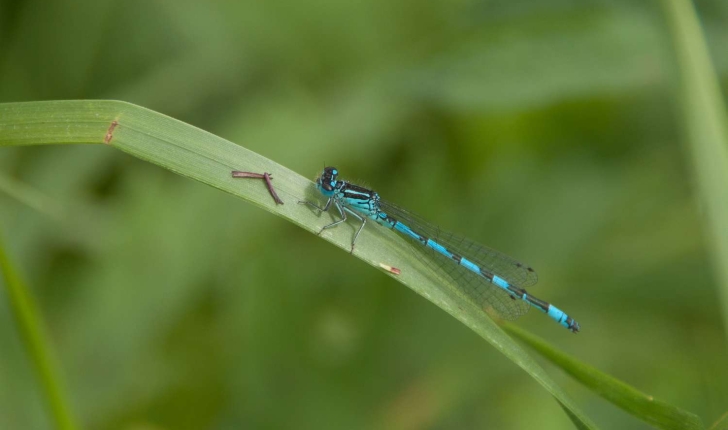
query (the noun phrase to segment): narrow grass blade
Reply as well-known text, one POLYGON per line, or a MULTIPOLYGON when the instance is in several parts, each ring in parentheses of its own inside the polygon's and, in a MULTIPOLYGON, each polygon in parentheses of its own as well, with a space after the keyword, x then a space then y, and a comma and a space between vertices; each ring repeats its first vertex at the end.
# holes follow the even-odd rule
POLYGON ((709 430, 728 430, 728 412, 726 412, 723 416, 716 421, 710 428, 709 430))
POLYGON ((681 76, 681 103, 684 126, 687 132, 688 149, 692 157, 698 195, 704 208, 705 223, 705 232, 709 243, 714 270, 716 271, 725 330, 728 334, 728 194, 725 189, 728 182, 728 116, 715 70, 711 62, 707 47, 695 9, 690 0, 662 0, 673 37, 677 61, 681 76))
POLYGON ((523 341, 559 367, 602 397, 636 417, 660 429, 681 430, 697 430, 704 429, 702 422, 696 415, 655 399, 651 396, 644 394, 633 387, 582 362, 556 349, 541 339, 513 325, 506 325, 505 330, 523 341))
POLYGON ((35 189, 30 186, 7 176, 0 172, 0 193, 3 193, 28 206, 40 212, 55 218, 62 216, 62 209, 52 198, 35 189))
POLYGON ((51 355, 51 348, 44 333, 40 314, 30 292, 22 281, 18 273, 12 264, 0 239, 0 270, 12 311, 22 338, 26 346, 29 355, 37 373, 54 422, 57 429, 70 430, 77 428, 62 386, 57 368, 51 355))
MULTIPOLYGON (((294 204, 300 199, 316 200, 318 194, 310 180, 264 157, 216 136, 158 113, 126 103, 113 101, 60 101, 6 104, 0 104, 0 145, 65 144, 77 143, 104 144, 242 198, 309 231, 318 233, 326 220, 305 206, 294 204), (275 179, 274 186, 285 205, 276 205, 263 181, 242 181, 231 176, 233 170, 270 173, 275 179)), ((597 428, 566 394, 527 353, 478 307, 462 296, 455 287, 438 278, 412 255, 408 244, 391 230, 372 228, 360 236, 354 255, 380 270, 381 263, 401 270, 399 275, 391 275, 468 326, 523 369, 552 394, 557 401, 570 412, 571 419, 579 423, 579 428, 597 428)), ((352 233, 346 229, 329 229, 320 236, 349 253, 352 233)))
POLYGON ((566 414, 572 422, 573 423, 575 428, 579 430, 588 430, 589 428, 586 424, 579 419, 579 417, 575 415, 568 409, 562 404, 560 404, 560 405, 566 414))

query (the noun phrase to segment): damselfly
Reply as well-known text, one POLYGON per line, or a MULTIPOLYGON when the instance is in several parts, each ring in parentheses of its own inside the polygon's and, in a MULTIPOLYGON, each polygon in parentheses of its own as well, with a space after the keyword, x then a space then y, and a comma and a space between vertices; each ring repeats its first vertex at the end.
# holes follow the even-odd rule
POLYGON ((316 181, 317 188, 328 200, 323 208, 314 203, 306 201, 299 202, 327 212, 333 203, 341 216, 339 220, 323 227, 321 231, 337 226, 346 221, 348 213, 362 223, 353 237, 351 251, 354 251, 355 243, 369 218, 381 225, 399 232, 411 241, 423 261, 451 279, 457 287, 486 311, 491 311, 503 319, 512 320, 524 315, 531 306, 545 313, 556 322, 575 333, 580 329, 579 323, 554 306, 529 294, 525 289, 537 283, 537 275, 533 269, 501 253, 464 238, 446 232, 403 209, 381 200, 378 194, 372 190, 338 179, 338 170, 333 167, 326 167, 316 181))

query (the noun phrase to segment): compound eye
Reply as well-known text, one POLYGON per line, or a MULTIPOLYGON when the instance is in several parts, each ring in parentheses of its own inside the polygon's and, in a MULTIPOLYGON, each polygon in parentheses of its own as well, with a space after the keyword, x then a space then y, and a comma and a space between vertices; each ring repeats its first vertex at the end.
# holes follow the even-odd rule
POLYGON ((325 169, 324 167, 323 175, 331 178, 335 180, 338 174, 338 170, 336 168, 332 167, 326 167, 325 169))

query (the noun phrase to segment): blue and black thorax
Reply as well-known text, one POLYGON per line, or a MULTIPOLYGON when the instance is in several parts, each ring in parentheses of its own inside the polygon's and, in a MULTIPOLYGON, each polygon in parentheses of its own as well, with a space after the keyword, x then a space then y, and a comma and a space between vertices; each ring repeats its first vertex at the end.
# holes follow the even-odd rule
POLYGON ((338 169, 331 167, 326 167, 322 174, 317 180, 317 187, 322 194, 327 197, 332 197, 345 206, 355 210, 374 220, 378 220, 380 213, 380 198, 377 192, 367 188, 352 184, 347 181, 337 179, 338 175, 338 169))

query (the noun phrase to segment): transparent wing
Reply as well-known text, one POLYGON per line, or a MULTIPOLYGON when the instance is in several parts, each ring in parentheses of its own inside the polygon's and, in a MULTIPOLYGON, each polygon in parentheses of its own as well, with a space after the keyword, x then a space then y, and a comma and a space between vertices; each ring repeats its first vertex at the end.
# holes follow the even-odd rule
MULTIPOLYGON (((465 258, 479 266, 482 270, 498 276, 515 286, 524 287, 533 286, 538 280, 536 272, 531 268, 506 255, 460 236, 443 231, 436 226, 413 214, 388 202, 380 201, 380 209, 391 217, 404 224, 417 233, 432 239, 452 252, 465 258)), ((402 234, 410 242, 415 253, 423 262, 448 278, 453 280, 455 285, 485 310, 491 312, 504 319, 513 320, 525 314, 531 306, 525 301, 513 298, 505 291, 447 257, 402 234)))

